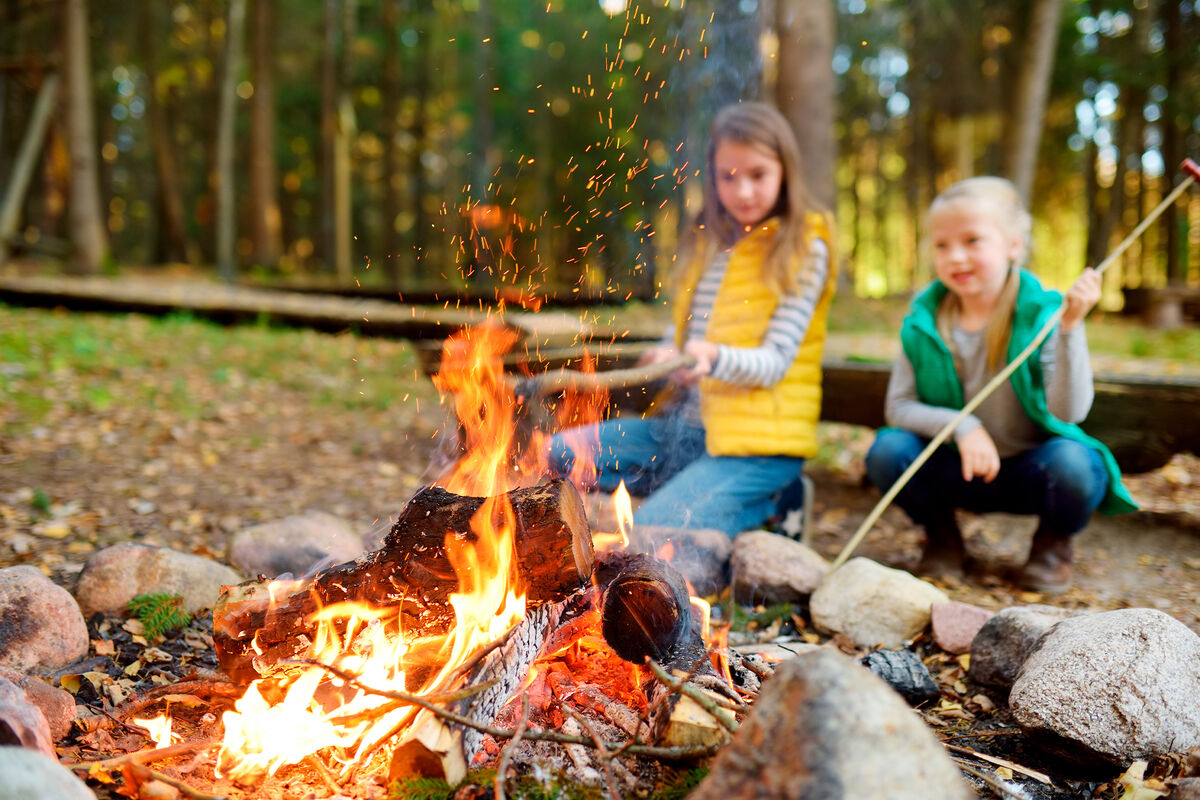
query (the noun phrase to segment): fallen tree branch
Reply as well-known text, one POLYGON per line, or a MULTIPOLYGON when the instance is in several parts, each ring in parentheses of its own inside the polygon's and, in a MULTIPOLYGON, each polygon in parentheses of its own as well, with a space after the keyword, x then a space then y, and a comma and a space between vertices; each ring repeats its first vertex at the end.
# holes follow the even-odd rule
POLYGON ((175 787, 185 796, 194 800, 228 800, 226 796, 209 794, 193 788, 176 779, 145 766, 145 762, 162 760, 206 749, 220 743, 220 739, 213 738, 182 743, 162 748, 152 748, 94 761, 85 761, 74 764, 66 765, 73 771, 111 770, 126 767, 131 767, 145 771, 146 778, 157 780, 175 787))

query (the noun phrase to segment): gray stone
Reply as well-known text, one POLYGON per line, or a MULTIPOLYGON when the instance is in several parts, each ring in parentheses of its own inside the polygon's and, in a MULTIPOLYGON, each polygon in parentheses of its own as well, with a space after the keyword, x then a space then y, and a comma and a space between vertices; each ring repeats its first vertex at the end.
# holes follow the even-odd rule
POLYGON ((945 651, 954 654, 969 653, 974 638, 982 626, 996 613, 964 602, 952 601, 947 603, 934 603, 931 607, 931 629, 935 643, 945 651))
POLYGON ((1080 613, 1047 605, 1034 604, 1003 609, 982 625, 971 644, 969 675, 975 682, 1005 690, 1010 689, 1024 661, 1040 636, 1056 623, 1080 613))
POLYGON ((20 747, 0 746, 0 796, 0 800, 96 800, 96 796, 88 786, 70 770, 51 757, 39 752, 20 747))
POLYGON ((814 624, 824 631, 845 633, 857 646, 868 647, 881 646, 891 648, 900 647, 923 631, 929 625, 931 604, 938 602, 948 602, 949 598, 944 592, 904 571, 886 567, 866 558, 858 557, 850 560, 829 575, 813 593, 810 602, 810 610, 814 624))
POLYGON ((792 800, 796 798, 854 798, 858 800, 966 800, 973 795, 936 737, 887 684, 833 648, 819 648, 781 663, 772 677, 765 682, 752 711, 732 740, 716 757, 705 780, 689 796, 689 800, 792 800))
POLYGON ((362 538, 342 519, 324 512, 311 511, 306 513, 250 527, 233 536, 229 550, 229 560, 232 565, 246 574, 255 575, 262 574, 271 579, 287 573, 294 577, 302 577, 329 566, 353 560, 364 552, 362 538))
POLYGON ((821 582, 830 567, 824 558, 807 546, 787 537, 763 531, 741 533, 734 541, 731 562, 731 584, 734 601, 746 605, 796 603, 807 599, 821 582))
POLYGON ((48 724, 52 740, 57 742, 69 733, 71 725, 77 714, 77 708, 74 698, 69 692, 51 685, 41 679, 27 675, 6 667, 0 667, 0 679, 6 679, 23 691, 27 700, 40 709, 48 724))
POLYGON ((38 707, 29 702, 24 692, 14 684, 0 677, 0 742, 7 744, 18 744, 23 747, 38 751, 52 757, 55 753, 47 720, 38 707))
POLYGON ((1011 690, 1009 704, 1015 720, 1032 736, 1054 751, 1083 764, 1105 762, 1121 767, 1156 754, 1185 751, 1200 745, 1200 638, 1176 619, 1154 609, 1134 608, 1093 614, 1064 620, 1046 632, 1026 659, 1011 690))
POLYGON ((223 585, 233 585, 242 581, 238 573, 224 565, 209 559, 168 549, 130 543, 125 543, 99 551, 89 558, 80 576, 76 591, 79 606, 87 617, 98 611, 117 614, 124 613, 129 600, 141 594, 166 593, 182 597, 185 610, 192 612, 214 607, 223 585))
POLYGON ((29 564, 0 569, 0 664, 25 673, 48 671, 75 661, 86 654, 89 640, 85 621, 76 602, 69 592, 53 583, 39 570, 29 564))

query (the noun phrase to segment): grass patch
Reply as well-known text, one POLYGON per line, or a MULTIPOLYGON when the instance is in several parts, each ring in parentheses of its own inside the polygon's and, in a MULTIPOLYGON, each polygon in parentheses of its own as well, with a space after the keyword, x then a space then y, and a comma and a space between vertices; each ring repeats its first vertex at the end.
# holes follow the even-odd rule
POLYGON ((103 414, 134 405, 146 410, 193 420, 211 417, 223 406, 266 397, 297 405, 313 414, 387 410, 406 396, 436 397, 431 384, 422 376, 414 347, 408 342, 257 324, 225 327, 182 312, 157 318, 134 314, 73 313, 0 306, 0 428, 10 435, 26 433, 61 414, 80 413, 103 414))

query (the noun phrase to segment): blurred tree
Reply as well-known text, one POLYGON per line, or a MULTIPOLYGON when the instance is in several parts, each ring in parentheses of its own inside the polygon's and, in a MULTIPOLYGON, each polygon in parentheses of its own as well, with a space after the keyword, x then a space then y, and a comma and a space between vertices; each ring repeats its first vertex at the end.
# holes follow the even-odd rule
POLYGON ((276 0, 255 0, 252 4, 250 62, 253 93, 251 100, 251 140, 248 152, 250 181, 249 206, 251 241, 251 260, 258 265, 275 269, 283 254, 281 219, 278 191, 278 171, 276 151, 276 129, 274 41, 276 0))
POLYGON ((64 31, 62 42, 62 57, 65 75, 65 107, 71 168, 69 207, 70 240, 73 246, 73 254, 68 264, 71 271, 80 274, 93 274, 99 271, 108 258, 108 243, 100 199, 91 76, 87 0, 65 0, 64 31))
POLYGON ((830 209, 835 209, 836 191, 835 180, 836 148, 834 138, 834 122, 836 114, 833 73, 831 69, 835 39, 836 13, 833 0, 777 0, 776 23, 779 39, 778 76, 776 102, 795 130, 800 146, 805 183, 816 199, 830 209))
POLYGON ((213 172, 216 232, 216 259, 218 272, 223 281, 232 282, 237 274, 236 238, 237 234, 237 208, 235 198, 235 182, 234 159, 236 106, 238 79, 242 62, 245 22, 245 0, 229 0, 225 32, 225 52, 222 63, 217 120, 217 138, 213 172))
POLYGON ((1058 41, 1063 0, 1033 0, 1025 41, 1025 49, 1017 70, 1016 86, 1007 122, 1005 153, 1005 173, 1013 182, 1026 205, 1030 205, 1035 171, 1054 62, 1055 46, 1058 41))

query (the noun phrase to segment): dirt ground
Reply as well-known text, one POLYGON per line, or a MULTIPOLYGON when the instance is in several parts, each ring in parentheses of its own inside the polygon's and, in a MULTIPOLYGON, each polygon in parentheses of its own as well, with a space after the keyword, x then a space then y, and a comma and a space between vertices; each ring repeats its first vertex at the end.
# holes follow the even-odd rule
MULTIPOLYGON (((223 559, 231 534, 249 525, 309 510, 322 510, 339 515, 362 532, 383 527, 425 481, 437 441, 438 412, 393 411, 314 418, 284 406, 267 416, 248 408, 230 408, 211 419, 169 425, 120 406, 94 418, 84 415, 20 441, 0 441, 0 566, 32 562, 69 589, 90 553, 120 541, 140 541, 223 559)), ((1056 599, 1019 591, 994 574, 944 586, 953 598, 992 608, 1033 601, 1094 610, 1144 606, 1162 609, 1200 633, 1200 457, 1181 454, 1160 471, 1129 477, 1130 488, 1146 510, 1116 518, 1096 517, 1079 539, 1076 586, 1056 599)), ((861 456, 871 439, 869 430, 823 425, 823 435, 837 454, 832 463, 810 469, 816 486, 814 546, 828 558, 835 557, 876 502, 879 494, 861 483, 861 456)), ((892 507, 873 528, 856 552, 895 567, 912 568, 919 554, 920 534, 899 510, 892 507)), ((991 518, 968 523, 968 546, 987 561, 1019 563, 1031 533, 1030 521, 991 518)))

